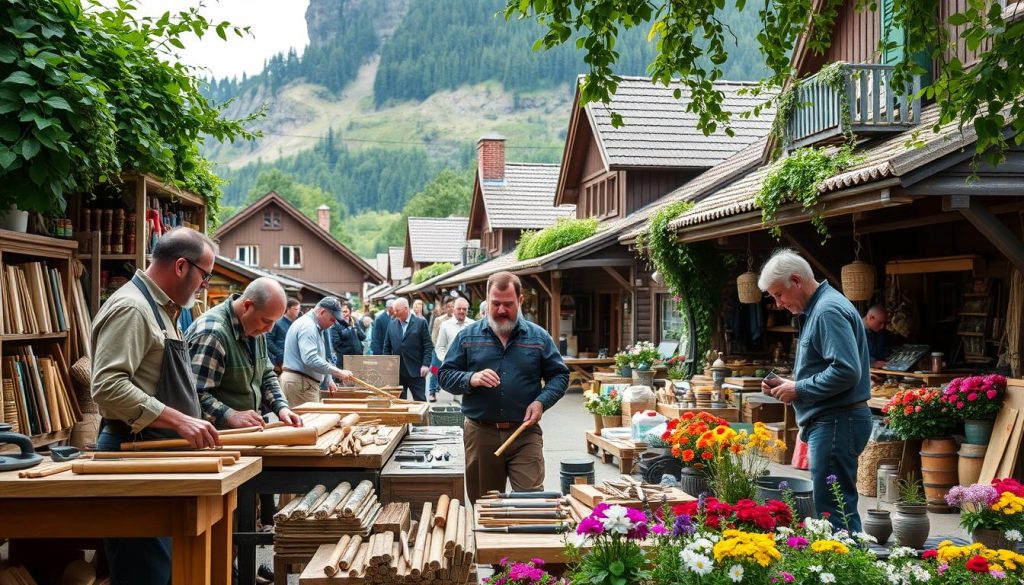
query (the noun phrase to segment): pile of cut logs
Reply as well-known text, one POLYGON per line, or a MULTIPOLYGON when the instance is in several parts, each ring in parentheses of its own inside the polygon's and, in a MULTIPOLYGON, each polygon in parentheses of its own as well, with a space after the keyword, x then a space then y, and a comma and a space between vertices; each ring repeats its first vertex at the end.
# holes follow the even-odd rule
POLYGON ((312 556, 320 545, 336 542, 344 535, 367 535, 380 512, 381 505, 377 500, 377 495, 370 481, 364 480, 354 488, 347 481, 328 492, 325 486, 319 484, 306 494, 290 501, 275 514, 275 531, 274 542, 275 554, 290 556, 312 556))
POLYGON ((458 501, 442 494, 436 505, 425 503, 420 517, 411 530, 388 530, 374 534, 366 541, 358 536, 342 536, 323 565, 324 574, 331 577, 337 576, 347 579, 361 579, 370 584, 399 584, 462 585, 467 583, 474 568, 475 548, 472 526, 472 513, 458 501))

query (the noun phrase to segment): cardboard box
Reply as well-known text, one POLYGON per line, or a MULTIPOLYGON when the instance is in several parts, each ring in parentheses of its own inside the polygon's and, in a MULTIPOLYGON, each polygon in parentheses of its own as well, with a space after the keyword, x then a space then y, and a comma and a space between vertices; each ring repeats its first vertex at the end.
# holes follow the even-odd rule
POLYGON ((352 371, 354 376, 379 388, 386 386, 399 386, 400 357, 391 355, 353 355, 344 357, 345 369, 352 371))

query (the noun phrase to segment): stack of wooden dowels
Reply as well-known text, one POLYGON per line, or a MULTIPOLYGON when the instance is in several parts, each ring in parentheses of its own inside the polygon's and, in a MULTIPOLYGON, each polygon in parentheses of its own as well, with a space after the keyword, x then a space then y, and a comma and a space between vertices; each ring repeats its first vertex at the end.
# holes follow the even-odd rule
POLYGON ((480 528, 501 528, 517 526, 570 524, 579 522, 581 518, 589 515, 589 511, 570 498, 566 498, 555 492, 540 492, 535 495, 516 494, 523 497, 507 497, 509 494, 488 495, 480 498, 476 503, 477 523, 480 528))
POLYGON ((328 491, 324 485, 318 485, 309 492, 292 500, 274 515, 275 525, 274 546, 276 554, 291 556, 312 556, 321 544, 336 543, 344 535, 358 535, 364 537, 369 534, 372 526, 381 509, 381 505, 377 500, 377 495, 370 481, 363 481, 353 488, 347 481, 328 491))
POLYGON ((186 451, 180 452, 164 451, 122 452, 100 452, 85 454, 79 459, 69 462, 43 464, 37 467, 18 472, 19 478, 36 478, 47 477, 70 471, 75 474, 131 474, 154 473, 216 473, 222 471, 223 467, 234 465, 240 457, 240 453, 236 451, 211 450, 213 451, 186 451))
POLYGON ((407 502, 393 502, 386 505, 373 523, 372 533, 381 533, 389 531, 396 533, 409 530, 411 519, 411 505, 407 502))
POLYGON ((322 563, 323 574, 343 580, 360 579, 369 584, 402 584, 461 585, 466 584, 474 568, 475 548, 472 526, 472 513, 458 501, 442 494, 436 505, 429 503, 424 504, 419 520, 411 525, 410 530, 389 530, 373 534, 369 539, 358 541, 356 537, 340 538, 322 563))

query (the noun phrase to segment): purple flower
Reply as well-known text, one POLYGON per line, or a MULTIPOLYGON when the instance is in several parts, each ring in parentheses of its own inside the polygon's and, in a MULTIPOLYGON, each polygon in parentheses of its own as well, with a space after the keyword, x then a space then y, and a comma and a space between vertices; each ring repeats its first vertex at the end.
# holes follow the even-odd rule
POLYGON ((795 579, 793 575, 785 571, 780 571, 780 575, 785 583, 793 583, 795 579))
POLYGON ((971 505, 976 505, 989 506, 997 500, 999 495, 996 489, 990 485, 982 484, 974 484, 968 487, 955 486, 947 493, 946 498, 947 504, 961 508, 971 505))
POLYGON ((837 481, 837 476, 834 474, 830 474, 832 475, 827 476, 826 481, 829 486, 830 486, 834 485, 837 481))
POLYGON ((706 507, 706 495, 703 491, 698 497, 697 510, 698 514, 702 514, 706 507))
POLYGON ((596 517, 596 509, 594 514, 583 519, 582 519, 577 528, 577 533, 583 535, 599 535, 603 533, 603 523, 596 517))
POLYGON ((990 576, 991 576, 997 579, 1003 579, 1006 577, 1006 573, 1002 571, 995 569, 991 569, 989 572, 990 576))
POLYGON ((626 536, 628 539, 640 541, 646 539, 649 533, 649 526, 645 523, 637 523, 632 529, 627 532, 626 536))
POLYGON ((949 564, 944 562, 939 565, 938 566, 936 571, 937 575, 941 575, 949 569, 949 564))
POLYGON ((779 482, 778 487, 779 490, 782 491, 789 489, 790 487, 789 483, 784 480, 779 482))
POLYGON ((532 563, 537 567, 542 567, 545 563, 544 559, 539 558, 531 558, 530 561, 532 563))
POLYGON ((791 548, 798 550, 802 550, 806 548, 810 544, 806 538, 799 536, 791 536, 787 538, 786 544, 791 548))
POLYGON ((675 518, 672 532, 673 536, 678 537, 687 536, 695 532, 695 527, 690 516, 685 514, 681 514, 675 518))
POLYGON ((641 510, 630 508, 628 508, 626 512, 627 518, 634 524, 642 523, 646 523, 647 518, 645 514, 641 510))
POLYGON ((604 518, 606 514, 605 513, 610 506, 610 505, 604 502, 601 502, 595 506, 591 513, 591 517, 604 518))
POLYGON ((508 558, 506 557, 501 557, 499 561, 499 565, 503 567, 507 566, 508 564, 508 558))
POLYGON ((652 526, 651 525, 650 532, 659 535, 664 535, 668 533, 668 531, 664 525, 659 523, 652 526))

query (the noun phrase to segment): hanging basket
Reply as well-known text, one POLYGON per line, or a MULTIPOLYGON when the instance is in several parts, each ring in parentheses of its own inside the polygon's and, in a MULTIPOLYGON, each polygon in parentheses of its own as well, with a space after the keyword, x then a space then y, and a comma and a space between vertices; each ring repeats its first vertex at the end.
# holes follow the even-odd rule
POLYGON ((762 297, 762 293, 758 287, 757 283, 758 279, 758 274, 752 271, 748 271, 740 275, 736 279, 739 302, 746 304, 754 304, 759 303, 762 297))
POLYGON ((841 270, 841 277, 843 294, 851 301, 866 301, 870 300, 874 292, 875 274, 875 266, 861 260, 857 260, 852 263, 843 266, 841 270))

